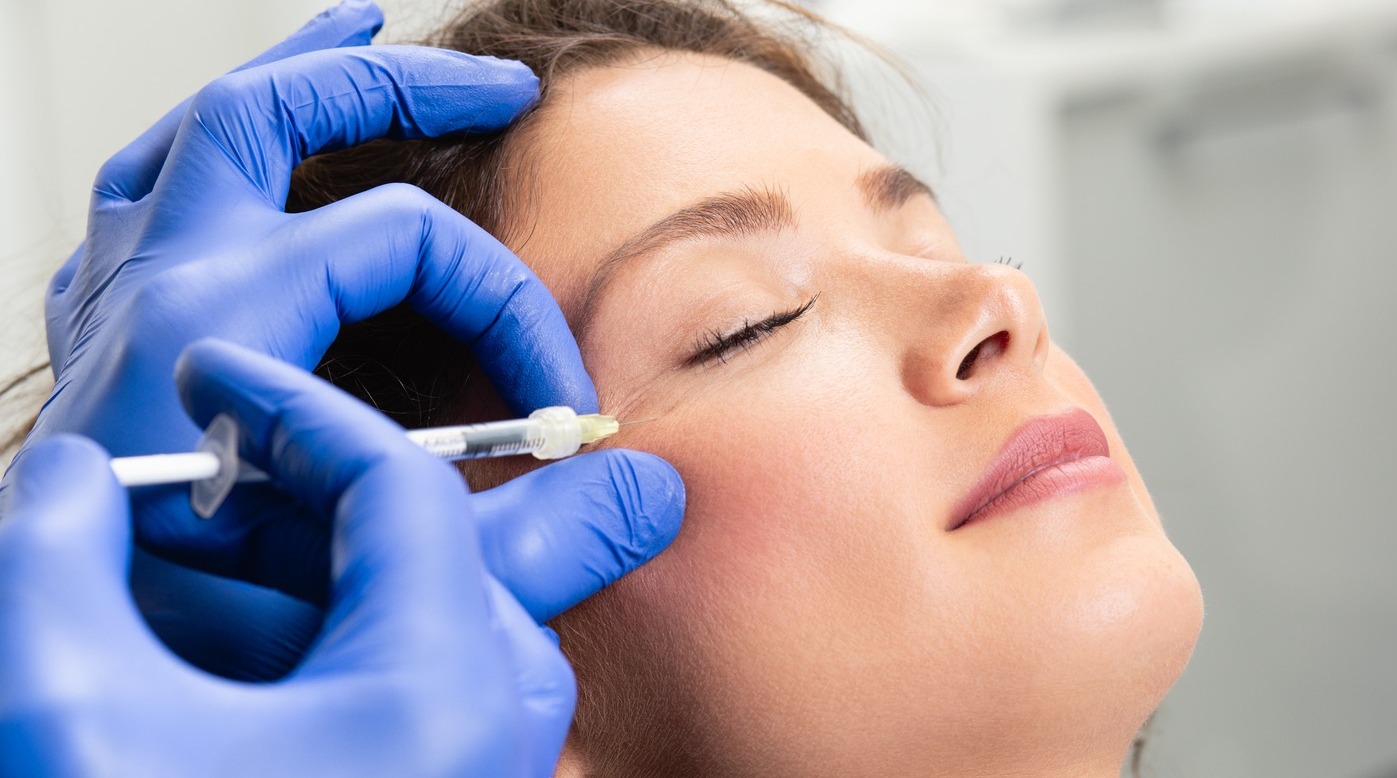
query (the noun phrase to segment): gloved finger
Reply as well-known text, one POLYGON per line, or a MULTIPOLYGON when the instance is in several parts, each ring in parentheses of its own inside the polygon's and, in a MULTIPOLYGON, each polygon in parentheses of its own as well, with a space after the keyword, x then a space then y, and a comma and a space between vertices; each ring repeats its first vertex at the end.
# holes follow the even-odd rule
POLYGON ((553 775, 576 707, 577 691, 575 677, 570 666, 553 640, 499 581, 487 575, 486 582, 495 629, 503 635, 506 650, 514 675, 514 689, 526 722, 527 743, 521 758, 529 760, 531 769, 522 774, 542 776, 553 775))
POLYGON ((454 470, 411 443, 400 428, 379 413, 305 371, 230 343, 205 338, 184 350, 177 368, 177 379, 185 405, 197 423, 206 424, 217 413, 228 413, 239 423, 242 455, 324 518, 333 517, 332 590, 323 639, 307 657, 303 671, 313 673, 313 666, 346 668, 364 661, 444 661, 448 642, 459 650, 460 630, 480 629, 487 621, 485 597, 478 592, 482 566, 475 534, 467 520, 465 483, 454 470), (363 646, 372 646, 372 657, 364 656, 363 646))
POLYGON ((144 630, 127 590, 127 562, 131 547, 130 511, 126 492, 116 481, 105 452, 93 442, 73 435, 58 435, 35 444, 17 458, 6 478, 4 516, 0 523, 0 666, 11 670, 37 658, 71 657, 67 662, 57 662, 66 673, 75 661, 74 652, 87 653, 82 661, 85 671, 100 673, 91 666, 106 656, 119 656, 133 666, 155 653, 155 644, 144 630), (100 636, 100 649, 92 636, 100 636))
POLYGON ((180 163, 167 165, 155 187, 168 187, 172 195, 226 214, 227 197, 209 197, 210 193, 245 192, 282 209, 293 169, 308 155, 360 144, 379 137, 408 138, 434 137, 457 131, 490 131, 502 128, 536 99, 538 80, 528 68, 520 63, 419 46, 379 46, 311 52, 225 76, 204 87, 195 97, 175 139, 171 157, 180 163))
MULTIPOLYGON (((127 146, 115 154, 100 170, 94 184, 94 193, 100 198, 135 201, 149 193, 159 174, 192 97, 183 101, 127 146)), ((346 0, 319 14, 286 39, 231 72, 236 72, 311 51, 368 44, 383 24, 382 12, 372 0, 346 0)))
POLYGON ((597 397, 567 323, 552 295, 532 271, 494 237, 424 191, 405 184, 388 184, 300 216, 294 231, 274 235, 279 256, 265 250, 261 261, 219 272, 241 275, 230 283, 290 296, 266 307, 287 317, 282 331, 312 333, 303 353, 279 355, 309 368, 317 363, 338 331, 339 322, 360 321, 406 300, 428 319, 471 347, 482 369, 515 411, 522 415, 549 405, 567 405, 582 413, 596 412, 597 397), (287 263, 286 255, 305 259, 287 263), (272 277, 288 281, 269 284, 272 277))
POLYGON ((56 379, 71 352, 75 335, 70 326, 71 318, 70 311, 65 310, 64 294, 71 283, 85 255, 87 244, 85 239, 60 267, 50 281, 45 298, 45 313, 46 335, 51 368, 56 379))
POLYGON ((610 449, 560 461, 472 497, 486 565, 539 623, 546 622, 649 560, 670 544, 680 527, 686 497, 680 476, 663 460, 647 453, 610 449))
POLYGON ((64 293, 70 285, 85 254, 87 241, 83 240, 65 262, 60 266, 51 279, 47 293, 50 298, 64 293))

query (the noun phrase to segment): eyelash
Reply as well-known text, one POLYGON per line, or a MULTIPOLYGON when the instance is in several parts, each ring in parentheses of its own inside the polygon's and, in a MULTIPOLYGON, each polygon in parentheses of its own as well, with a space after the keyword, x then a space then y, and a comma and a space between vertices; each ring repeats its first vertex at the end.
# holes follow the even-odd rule
POLYGON ((715 361, 726 363, 731 353, 738 348, 746 350, 768 337, 777 330, 799 319, 812 308, 819 298, 818 294, 797 308, 784 312, 774 313, 765 319, 755 322, 745 321, 741 327, 726 334, 715 331, 709 331, 697 339, 694 352, 686 362, 686 366, 698 366, 715 361))
POLYGON ((1002 256, 993 261, 997 264, 1002 264, 1013 268, 1017 270, 1021 270, 1024 264, 1022 261, 1014 262, 1012 256, 1002 256))

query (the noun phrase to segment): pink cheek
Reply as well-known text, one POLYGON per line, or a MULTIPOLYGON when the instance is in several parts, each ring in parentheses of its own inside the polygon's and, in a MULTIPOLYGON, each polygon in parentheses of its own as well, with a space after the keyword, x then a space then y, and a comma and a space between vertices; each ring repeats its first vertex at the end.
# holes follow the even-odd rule
POLYGON ((783 448, 767 440, 709 441, 704 445, 686 448, 671 460, 685 478, 689 498, 684 528, 674 548, 695 577, 723 587, 740 581, 781 598, 772 587, 801 589, 817 581, 847 576, 850 555, 891 548, 894 534, 901 531, 893 521, 872 521, 872 516, 890 517, 894 512, 879 504, 885 494, 897 493, 881 481, 886 475, 876 460, 851 461, 834 447, 802 446, 783 448))
POLYGON ((790 518, 804 510, 801 490, 792 486, 810 475, 803 464, 786 457, 774 447, 758 444, 745 447, 721 447, 716 450, 692 449, 686 451, 684 459, 675 463, 684 476, 689 493, 689 508, 686 518, 707 536, 713 535, 718 543, 724 546, 760 549, 791 529, 790 518))

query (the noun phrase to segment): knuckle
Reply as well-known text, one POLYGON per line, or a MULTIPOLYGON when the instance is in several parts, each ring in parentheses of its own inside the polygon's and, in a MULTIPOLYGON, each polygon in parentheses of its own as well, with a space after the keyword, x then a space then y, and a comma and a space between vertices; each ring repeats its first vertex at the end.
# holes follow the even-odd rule
POLYGON ((381 185, 341 202, 338 206, 344 209, 342 215, 366 224, 378 225, 391 243, 396 257, 417 256, 419 246, 432 231, 431 224, 438 218, 434 208, 441 203, 419 187, 406 183, 395 182, 381 185))
POLYGON ((438 200, 419 187, 408 183, 394 182, 381 185, 372 190, 371 194, 374 208, 387 210, 395 217, 414 216, 426 219, 441 205, 438 200))
POLYGON ((233 72, 219 77, 208 83, 196 93, 190 105, 192 113, 198 117, 210 115, 223 115, 233 112, 243 111, 249 103, 261 101, 257 98, 265 96, 263 93, 275 91, 274 83, 254 70, 233 72))
POLYGON ((167 331, 173 326, 177 326, 185 313, 191 311, 191 288, 187 278, 176 269, 159 272, 144 280, 131 295, 129 304, 131 317, 131 341, 139 341, 152 330, 167 331))
POLYGON ((127 174, 129 166, 127 162, 122 156, 118 155, 109 159, 100 166, 93 182, 94 190, 102 189, 114 181, 118 180, 127 174))
POLYGON ((421 207, 427 203, 436 203, 435 199, 424 190, 414 184, 403 182, 389 182, 375 188, 375 192, 391 201, 421 207))
POLYGON ((177 351, 210 328, 210 312, 218 309, 207 299, 209 284, 200 280, 197 268, 184 265, 163 270, 141 279, 135 289, 131 291, 121 314, 123 321, 118 329, 122 355, 138 358, 174 359, 170 349, 177 351))

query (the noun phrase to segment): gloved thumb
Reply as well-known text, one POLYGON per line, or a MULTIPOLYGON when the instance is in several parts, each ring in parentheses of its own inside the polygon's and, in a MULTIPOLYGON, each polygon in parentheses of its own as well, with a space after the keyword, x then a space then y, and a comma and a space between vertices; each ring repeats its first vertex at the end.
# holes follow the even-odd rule
POLYGON ((471 497, 471 505, 478 518, 485 565, 539 623, 547 621, 653 558, 676 537, 681 523, 685 500, 684 486, 677 472, 661 458, 646 453, 612 448, 563 460, 471 497))
POLYGON ((0 522, 0 608, 4 622, 0 637, 6 652, 37 648, 72 653, 75 646, 86 648, 99 644, 82 636, 99 635, 103 652, 135 650, 141 644, 154 645, 142 628, 127 587, 127 569, 131 545, 129 498, 111 471, 107 454, 91 440, 62 434, 40 442, 22 454, 5 479, 3 518, 0 522))

